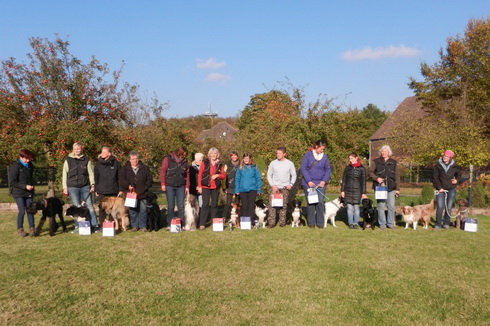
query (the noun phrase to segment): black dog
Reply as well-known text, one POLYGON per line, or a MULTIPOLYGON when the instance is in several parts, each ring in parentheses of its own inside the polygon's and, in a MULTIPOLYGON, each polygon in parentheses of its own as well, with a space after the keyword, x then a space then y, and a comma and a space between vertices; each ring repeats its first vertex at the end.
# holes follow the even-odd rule
POLYGON ((66 227, 63 216, 62 212, 64 203, 59 199, 54 197, 50 197, 33 203, 27 207, 26 211, 31 214, 35 215, 38 211, 42 210, 42 216, 36 229, 35 234, 37 236, 41 233, 42 227, 45 222, 47 217, 49 217, 49 235, 53 237, 59 226, 55 218, 57 214, 63 227, 63 232, 66 232, 66 227))
POLYGON ((90 213, 87 207, 83 206, 79 207, 80 206, 71 205, 67 210, 65 214, 65 216, 71 216, 74 220, 75 221, 75 225, 79 225, 77 223, 78 220, 83 218, 86 221, 90 221, 90 213))
POLYGON ((369 227, 371 227, 373 231, 375 228, 375 210, 372 204, 373 203, 371 199, 362 199, 361 215, 363 218, 363 230, 364 230, 369 227))
POLYGON ((148 231, 157 231, 162 227, 162 223, 161 212, 159 206, 157 202, 157 195, 149 191, 146 195, 147 203, 148 225, 148 231))

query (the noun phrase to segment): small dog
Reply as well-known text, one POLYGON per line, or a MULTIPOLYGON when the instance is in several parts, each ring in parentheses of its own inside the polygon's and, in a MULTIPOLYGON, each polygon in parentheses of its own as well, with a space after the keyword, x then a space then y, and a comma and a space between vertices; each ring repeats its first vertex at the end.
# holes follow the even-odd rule
POLYGON ((458 199, 459 210, 457 215, 456 216, 455 227, 458 229, 462 229, 464 230, 465 219, 468 218, 469 204, 467 200, 465 199, 460 199, 459 201, 458 199))
POLYGON ((406 206, 402 207, 402 214, 404 221, 406 224, 405 229, 407 229, 411 223, 413 225, 413 229, 416 230, 417 226, 419 220, 422 220, 424 230, 427 229, 430 222, 431 216, 435 213, 434 199, 428 204, 424 205, 410 206, 406 206))
POLYGON ((329 219, 330 219, 333 226, 336 227, 335 218, 335 217, 337 213, 341 208, 345 206, 344 198, 340 197, 326 203, 325 204, 325 208, 324 219, 325 219, 324 223, 324 227, 327 227, 327 223, 329 219))
POLYGON ((361 215, 363 218, 363 231, 367 228, 371 228, 373 231, 375 228, 375 210, 373 206, 373 202, 371 199, 367 198, 366 199, 362 199, 361 215))
POLYGON ((265 228, 265 227, 267 223, 267 213, 268 209, 266 205, 264 204, 263 200, 260 199, 255 202, 255 214, 258 218, 258 223, 256 223, 256 228, 260 227, 265 228))
POLYGON ((232 202, 231 205, 232 206, 230 216, 230 220, 234 228, 240 228, 240 217, 239 219, 240 213, 240 206, 238 202, 232 202))
POLYGON ((293 200, 292 203, 293 207, 292 218, 293 218, 291 226, 294 228, 295 227, 299 227, 301 220, 301 215, 302 211, 301 210, 301 206, 302 202, 299 200, 293 200))
POLYGON ((162 221, 160 208, 158 205, 157 200, 158 198, 156 194, 152 192, 147 192, 146 197, 147 202, 148 226, 148 231, 158 231, 162 226, 162 221))
POLYGON ((197 228, 197 224, 199 212, 199 205, 197 197, 191 194, 188 194, 185 198, 185 230, 188 231, 195 231, 197 228))
POLYGON ((85 221, 89 221, 90 219, 90 213, 87 207, 83 206, 79 206, 73 205, 69 207, 65 213, 65 216, 69 216, 72 217, 75 223, 75 228, 71 233, 77 232, 76 231, 78 227, 78 223, 76 222, 85 221))
POLYGON ((59 199, 54 197, 50 197, 40 201, 34 202, 27 207, 26 211, 30 214, 35 215, 40 209, 42 212, 42 216, 36 229, 35 234, 37 236, 41 233, 42 227, 45 222, 47 217, 49 217, 49 235, 53 237, 59 226, 54 216, 58 215, 64 232, 66 232, 66 227, 65 222, 63 216, 63 207, 64 203, 59 199))
POLYGON ((124 204, 125 200, 121 197, 105 197, 101 199, 100 208, 104 210, 108 216, 112 217, 115 223, 115 231, 119 230, 120 225, 122 229, 125 232, 129 223, 127 209, 124 204))

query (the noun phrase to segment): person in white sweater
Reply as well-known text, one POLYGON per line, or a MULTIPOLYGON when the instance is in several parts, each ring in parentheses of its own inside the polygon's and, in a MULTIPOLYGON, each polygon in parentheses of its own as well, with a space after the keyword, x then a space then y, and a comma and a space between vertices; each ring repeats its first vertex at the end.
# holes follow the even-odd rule
POLYGON ((273 228, 276 224, 276 215, 279 210, 279 226, 284 227, 286 223, 286 216, 288 197, 289 192, 296 181, 297 176, 294 164, 286 158, 286 147, 277 147, 276 154, 277 159, 272 161, 268 167, 267 178, 268 182, 271 187, 271 195, 276 194, 282 194, 283 198, 283 204, 282 208, 276 207, 272 207, 272 201, 269 202, 268 213, 269 211, 268 220, 268 224, 269 228, 273 228))

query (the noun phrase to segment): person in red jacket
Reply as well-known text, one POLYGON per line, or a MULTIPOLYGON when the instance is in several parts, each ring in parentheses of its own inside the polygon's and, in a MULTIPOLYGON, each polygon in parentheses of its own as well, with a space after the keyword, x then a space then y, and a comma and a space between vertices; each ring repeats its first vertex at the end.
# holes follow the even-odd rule
POLYGON ((204 230, 210 209, 213 218, 218 216, 217 213, 217 208, 219 192, 221 185, 221 180, 225 179, 226 175, 223 164, 219 161, 219 150, 213 147, 208 152, 207 158, 201 164, 198 176, 198 184, 197 189, 200 194, 202 194, 202 207, 200 213, 200 230, 204 230), (211 207, 209 203, 211 197, 211 207))

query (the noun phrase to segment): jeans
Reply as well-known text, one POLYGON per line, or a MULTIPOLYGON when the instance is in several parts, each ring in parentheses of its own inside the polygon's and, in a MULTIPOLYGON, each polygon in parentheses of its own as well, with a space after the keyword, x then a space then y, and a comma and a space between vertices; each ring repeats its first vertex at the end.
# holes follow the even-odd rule
POLYGON ((131 226, 133 228, 143 229, 147 229, 148 225, 147 224, 147 204, 146 199, 138 199, 137 202, 137 206, 134 208, 129 207, 129 214, 131 226))
POLYGON ((347 208, 348 224, 351 225, 357 225, 359 224, 360 210, 360 205, 358 204, 347 204, 347 208))
POLYGON ((85 203, 89 211, 91 219, 90 223, 92 227, 97 227, 97 220, 95 211, 93 206, 92 197, 90 193, 90 186, 88 185, 80 188, 72 187, 68 187, 68 193, 71 200, 72 204, 79 207, 84 199, 85 203))
POLYGON ((17 223, 17 229, 23 228, 23 226, 24 214, 27 213, 27 217, 29 226, 31 228, 35 228, 34 217, 33 215, 26 212, 26 208, 32 203, 32 198, 30 197, 14 197, 14 199, 16 203, 18 208, 17 223))
POLYGON ((177 200, 178 216, 181 220, 182 225, 185 225, 184 201, 185 199, 185 186, 179 187, 175 187, 166 185, 166 194, 168 206, 167 222, 169 226, 174 216, 175 199, 177 200))
POLYGON ((456 195, 456 190, 454 187, 453 189, 449 189, 447 193, 443 192, 438 193, 436 197, 437 206, 436 215, 436 222, 435 227, 441 227, 442 217, 442 213, 445 209, 443 225, 446 226, 450 226, 450 216, 456 195), (447 211, 446 208, 446 194, 447 196, 447 211))
POLYGON ((253 222, 254 218, 255 206, 255 202, 257 195, 257 191, 255 190, 253 191, 240 193, 240 197, 242 206, 240 210, 240 216, 243 216, 250 217, 253 222))
POLYGON ((199 226, 205 226, 207 221, 208 215, 210 208, 209 200, 211 197, 211 218, 215 218, 218 217, 217 212, 217 208, 219 193, 220 189, 212 189, 202 188, 202 198, 203 202, 202 207, 200 213, 200 217, 199 226))
MULTIPOLYGON (((308 226, 313 227, 316 225, 321 228, 325 227, 324 220, 325 205, 324 202, 326 186, 322 188, 318 188, 316 189, 318 196, 319 203, 313 204, 308 204, 307 209, 307 220, 308 226)), ((308 196, 308 189, 304 189, 305 195, 307 199, 308 196)))
POLYGON ((395 219, 395 190, 388 192, 388 196, 387 200, 377 200, 378 220, 380 227, 394 227, 395 219), (388 210, 388 216, 386 216, 385 212, 386 206, 388 210))

